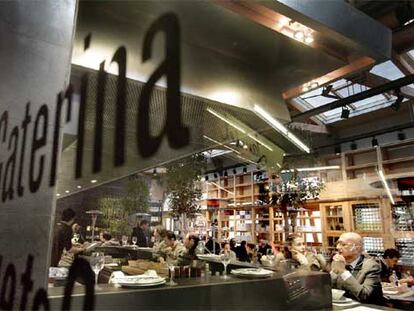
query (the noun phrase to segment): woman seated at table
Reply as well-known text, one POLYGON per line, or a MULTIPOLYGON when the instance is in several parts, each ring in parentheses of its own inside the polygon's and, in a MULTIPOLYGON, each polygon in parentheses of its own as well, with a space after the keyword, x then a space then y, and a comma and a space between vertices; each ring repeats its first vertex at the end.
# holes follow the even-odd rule
POLYGON ((291 234, 286 240, 286 244, 284 250, 284 257, 289 260, 292 265, 296 268, 315 271, 327 271, 327 264, 325 258, 320 254, 316 255, 310 252, 307 252, 304 240, 301 235, 295 234, 291 234))
POLYGON ((237 257, 235 252, 231 250, 231 246, 229 242, 225 242, 223 243, 222 252, 227 253, 229 253, 231 258, 233 259, 231 260, 236 260, 237 258, 237 257))
POLYGON ((155 227, 153 234, 154 238, 154 243, 152 248, 153 252, 153 258, 156 260, 160 257, 165 253, 164 248, 165 250, 165 244, 164 239, 166 235, 167 231, 160 225, 155 227))
POLYGON ((163 251, 162 257, 158 258, 162 263, 164 260, 172 260, 177 261, 180 256, 184 255, 187 251, 184 245, 180 242, 176 240, 176 235, 171 231, 167 231, 164 239, 165 247, 163 251))

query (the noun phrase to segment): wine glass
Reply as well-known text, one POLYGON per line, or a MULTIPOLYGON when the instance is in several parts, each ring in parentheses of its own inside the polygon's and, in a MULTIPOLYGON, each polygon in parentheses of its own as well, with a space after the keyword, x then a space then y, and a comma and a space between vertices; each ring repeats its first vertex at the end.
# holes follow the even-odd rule
POLYGON ((273 252, 272 248, 270 248, 266 250, 266 256, 272 267, 274 264, 275 256, 273 252))
POLYGON ((220 254, 220 260, 222 263, 224 267, 223 277, 222 278, 226 279, 228 278, 227 271, 227 266, 231 261, 231 255, 229 251, 224 249, 223 249, 220 254))
POLYGON ((134 246, 135 247, 136 247, 137 239, 137 237, 135 236, 132 237, 132 242, 134 246))
POLYGON ((128 236, 123 235, 122 238, 122 245, 125 246, 127 245, 128 241, 128 236))
POLYGON ((90 263, 91 267, 95 274, 95 287, 96 289, 100 289, 100 287, 98 285, 98 280, 99 272, 104 268, 105 260, 104 253, 100 252, 95 252, 91 254, 90 263))
POLYGON ((175 260, 174 260, 171 258, 167 257, 166 262, 168 268, 170 272, 170 280, 166 284, 170 286, 174 286, 178 284, 173 280, 174 276, 175 264, 175 260))
POLYGON ((79 240, 80 236, 80 234, 76 233, 74 233, 72 238, 72 242, 73 244, 77 244, 79 240))

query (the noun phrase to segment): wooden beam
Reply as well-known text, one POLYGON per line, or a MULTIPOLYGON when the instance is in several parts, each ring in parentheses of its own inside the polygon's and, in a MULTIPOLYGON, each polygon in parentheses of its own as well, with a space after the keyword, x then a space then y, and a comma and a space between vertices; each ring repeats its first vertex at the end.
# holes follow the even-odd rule
POLYGON ((403 27, 401 30, 393 32, 392 40, 392 44, 393 48, 398 54, 402 54, 405 53, 414 48, 414 22, 413 22, 408 25, 403 27))
POLYGON ((406 54, 398 54, 397 52, 393 51, 392 58, 392 60, 397 67, 401 70, 404 75, 407 75, 414 74, 414 61, 406 54))

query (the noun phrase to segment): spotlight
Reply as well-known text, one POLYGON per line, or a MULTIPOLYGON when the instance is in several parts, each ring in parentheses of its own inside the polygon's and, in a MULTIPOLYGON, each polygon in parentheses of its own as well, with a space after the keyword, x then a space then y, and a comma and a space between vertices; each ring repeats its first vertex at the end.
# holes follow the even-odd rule
POLYGON ((344 106, 343 108, 342 106, 342 110, 341 117, 343 119, 347 119, 349 118, 350 110, 344 106))
POLYGON ((224 176, 227 177, 228 177, 228 174, 227 169, 224 173, 224 176))
POLYGON ((334 147, 334 152, 337 156, 338 155, 341 153, 341 147, 342 146, 338 145, 334 147))
POLYGON ((217 173, 214 173, 214 178, 217 179, 218 177, 217 173))
POLYGON ((157 171, 155 167, 153 170, 153 176, 157 176, 157 171))
POLYGON ((244 173, 247 173, 247 167, 244 167, 243 170, 244 173))
POLYGON ((373 136, 372 143, 372 147, 374 147, 378 146, 378 140, 374 137, 373 136))
POLYGON ((207 174, 205 177, 205 181, 208 181, 209 178, 207 174))
POLYGON ((400 132, 397 134, 398 140, 400 140, 401 141, 406 139, 406 136, 404 132, 400 132))
POLYGON ((235 176, 237 173, 237 172, 236 168, 233 168, 233 171, 232 171, 235 176))
POLYGON ((357 144, 354 142, 352 142, 350 148, 351 146, 351 150, 356 150, 357 148, 357 144))
POLYGON ((398 111, 400 108, 402 102, 404 98, 405 97, 401 95, 400 90, 396 90, 395 92, 397 96, 397 98, 394 103, 390 105, 390 108, 394 110, 394 111, 398 111))

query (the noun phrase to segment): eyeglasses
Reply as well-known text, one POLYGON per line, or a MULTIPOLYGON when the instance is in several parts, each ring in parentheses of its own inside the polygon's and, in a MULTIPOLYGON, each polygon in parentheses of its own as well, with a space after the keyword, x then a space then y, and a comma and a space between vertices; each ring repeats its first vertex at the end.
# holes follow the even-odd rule
POLYGON ((346 243, 341 241, 337 241, 335 245, 337 247, 345 248, 349 249, 355 247, 355 243, 346 243))

